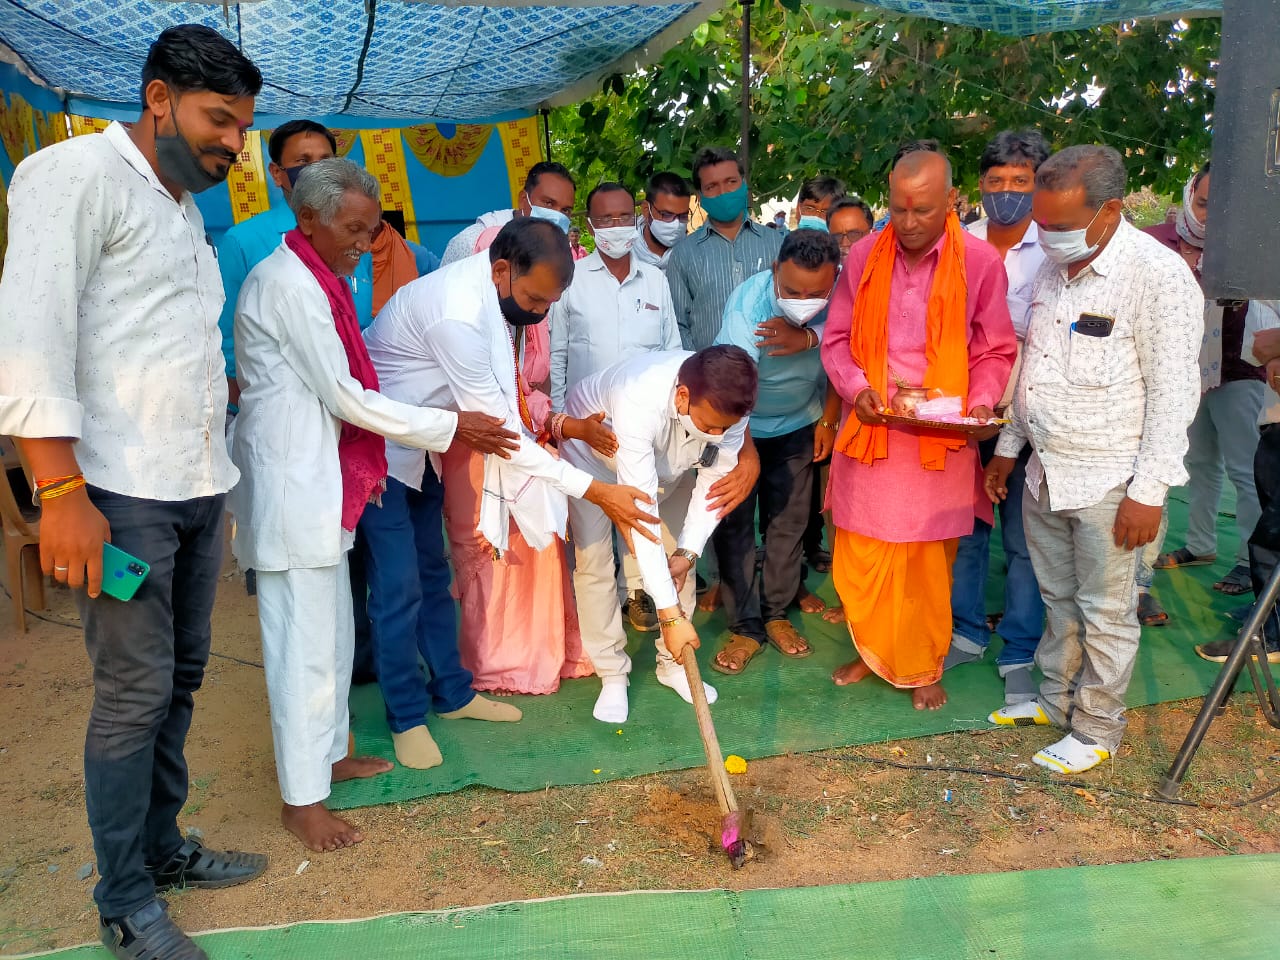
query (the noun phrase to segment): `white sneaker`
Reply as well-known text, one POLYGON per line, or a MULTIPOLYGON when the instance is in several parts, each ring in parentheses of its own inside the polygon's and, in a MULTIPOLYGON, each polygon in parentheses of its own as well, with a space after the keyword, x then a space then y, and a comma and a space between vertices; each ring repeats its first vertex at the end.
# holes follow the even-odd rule
MULTIPOLYGON (((693 704, 692 695, 687 676, 683 667, 678 664, 673 664, 674 669, 664 669, 660 665, 656 672, 657 679, 663 685, 674 690, 686 703, 693 704)), ((718 697, 717 690, 704 682, 703 685, 708 705, 715 703, 718 697)))
POLYGON ((624 676, 603 679, 602 689, 593 709, 593 717, 600 721, 614 725, 626 723, 629 715, 628 686, 628 678, 624 676))
POLYGON ((991 713, 988 718, 988 722, 996 725, 1007 726, 1050 725, 1050 720, 1036 700, 1032 700, 1024 702, 1005 706, 991 713))
POLYGON ((1111 757, 1110 752, 1095 744, 1087 744, 1069 734, 1060 741, 1036 753, 1033 757, 1034 763, 1058 773, 1073 774, 1086 771, 1111 757))

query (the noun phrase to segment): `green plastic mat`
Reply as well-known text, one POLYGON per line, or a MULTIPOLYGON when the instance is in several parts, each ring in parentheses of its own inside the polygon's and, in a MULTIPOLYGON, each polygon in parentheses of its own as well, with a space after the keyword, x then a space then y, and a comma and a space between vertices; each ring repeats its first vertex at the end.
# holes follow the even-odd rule
MULTIPOLYGON (((335 784, 329 806, 342 809, 406 800, 480 784, 511 791, 531 791, 551 785, 583 784, 705 764, 692 708, 655 680, 653 635, 632 634, 628 648, 633 656, 629 722, 620 727, 601 724, 590 715, 600 684, 595 678, 564 682, 556 695, 513 697, 525 716, 519 724, 428 720, 445 759, 443 765, 425 772, 402 768, 372 779, 335 784)), ((909 696, 874 677, 838 689, 830 679, 833 668, 853 658, 847 627, 795 612, 791 617, 811 641, 813 656, 789 661, 770 648, 758 656, 743 674, 732 678, 713 672, 708 665, 725 633, 724 612, 694 617, 704 644, 698 655, 704 679, 718 688, 719 700, 712 708, 722 750, 749 759, 986 727, 986 715, 1003 704, 1003 687, 993 663, 999 640, 995 639, 985 661, 949 671, 944 681, 950 700, 941 711, 915 711, 909 696)), ((1219 668, 1196 657, 1193 644, 1231 634, 1232 626, 1221 614, 1249 597, 1231 598, 1211 590, 1211 584, 1231 567, 1225 550, 1218 565, 1157 573, 1155 591, 1173 618, 1169 625, 1144 631, 1143 644, 1128 694, 1128 704, 1136 706, 1203 695, 1219 668)), ((361 752, 395 758, 376 683, 352 690, 353 727, 361 752)), ((1003 559, 994 534, 988 610, 1001 610, 1003 559)), ((1168 544, 1181 545, 1185 525, 1185 503, 1173 501, 1168 544)), ((1223 547, 1235 541, 1232 519, 1220 518, 1223 547)), ((828 601, 835 599, 828 577, 810 586, 828 601)))
MULTIPOLYGON (((453 960, 770 960, 849 960, 874 957, 901 960, 1079 960, 1158 960, 1198 956, 1219 960, 1255 960, 1275 956, 1280 928, 1274 893, 1280 886, 1280 856, 1225 857, 777 890, 635 893, 576 897, 338 923, 310 923, 278 928, 218 932, 196 938, 213 960, 416 960, 431 957, 453 960)), ((44 955, 62 960, 97 960, 110 956, 101 947, 82 947, 44 955)))

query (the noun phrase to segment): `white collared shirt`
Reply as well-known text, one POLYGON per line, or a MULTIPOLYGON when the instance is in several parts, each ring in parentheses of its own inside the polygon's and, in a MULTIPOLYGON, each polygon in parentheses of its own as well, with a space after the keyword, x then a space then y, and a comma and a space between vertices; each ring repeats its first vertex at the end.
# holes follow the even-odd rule
MULTIPOLYGON (((1280 300, 1251 300, 1246 314, 1241 353, 1241 357, 1244 361, 1259 366, 1263 365, 1254 352, 1256 335, 1263 330, 1280 328, 1280 300)), ((1261 425, 1280 423, 1280 398, 1277 394, 1275 384, 1268 379, 1267 386, 1266 402, 1260 414, 1259 421, 1261 425)))
MULTIPOLYGON (((1006 252, 1003 259, 1008 279, 1007 302, 1016 337, 1020 343, 1025 340, 1029 323, 1033 281, 1046 259, 1038 240, 1038 225, 1032 220, 1021 240, 1006 252)), ((980 239, 987 240, 989 220, 984 218, 966 227, 967 231, 980 239)))
POLYGON ((1167 489, 1188 479, 1182 462, 1188 446, 1187 430, 1196 412, 1200 394, 1198 355, 1203 327, 1203 295, 1180 255, 1123 221, 1103 251, 1073 279, 1067 280, 1066 268, 1047 261, 1035 280, 1030 322, 1012 408, 1012 422, 1003 429, 997 447, 998 455, 1014 457, 1029 440, 1035 452, 1027 471, 1028 487, 1037 495, 1041 475, 1047 480, 1052 510, 1078 509, 1099 502, 1110 490, 1129 481, 1128 497, 1144 505, 1164 505, 1167 489), (1073 324, 1085 313, 1115 321, 1109 336, 1089 336, 1073 331, 1073 324))
POLYGON ((199 211, 189 192, 174 200, 121 125, 113 122, 102 135, 75 137, 38 151, 18 165, 9 190, 9 243, 0 290, 0 434, 34 438, 72 438, 78 463, 88 483, 122 495, 167 502, 225 493, 238 480, 223 439, 227 394, 218 321, 224 298, 218 266, 199 211))
POLYGON ((352 539, 342 528, 343 481, 338 451, 339 436, 344 422, 433 451, 446 451, 456 430, 456 412, 401 404, 365 387, 351 375, 349 361, 336 329, 330 303, 312 272, 283 242, 250 272, 240 292, 235 313, 235 352, 242 391, 231 450, 242 477, 227 502, 237 521, 233 549, 242 567, 269 571, 336 565, 352 539))
MULTIPOLYGON (((708 504, 709 488, 734 468, 743 443, 748 420, 746 416, 724 434, 711 466, 699 466, 709 445, 685 433, 675 408, 674 397, 680 366, 692 354, 685 350, 640 355, 586 378, 569 389, 564 408, 570 416, 585 417, 604 409, 608 414, 606 421, 618 440, 616 457, 606 460, 581 441, 566 441, 562 448, 565 458, 603 482, 633 485, 657 500, 658 487, 672 485, 693 468, 698 474, 679 539, 679 546, 701 556, 719 520, 708 504)), ((678 600, 663 545, 635 535, 633 546, 646 591, 660 610, 678 605, 678 600)), ((654 534, 660 534, 657 525, 648 525, 654 534)))
POLYGON ((514 211, 510 208, 485 213, 477 218, 476 222, 462 229, 448 242, 441 260, 440 266, 446 266, 475 254, 476 242, 485 231, 495 226, 504 226, 514 218, 514 211))
POLYGON ((605 368, 639 354, 681 349, 681 338, 664 272, 631 256, 628 275, 621 283, 612 275, 598 251, 575 263, 573 281, 549 312, 551 352, 551 397, 553 410, 562 411, 568 387, 605 368))
MULTIPOLYGON (((540 446, 523 425, 518 406, 515 359, 508 327, 500 309, 487 252, 481 252, 406 284, 388 301, 364 335, 384 395, 404 403, 463 411, 476 411, 505 419, 507 429, 520 435, 520 449, 512 451, 507 464, 529 476, 546 480, 567 496, 581 498, 593 478, 555 457, 540 446)), ((425 465, 425 453, 388 441, 387 454, 390 475, 413 489, 420 489, 425 465)))

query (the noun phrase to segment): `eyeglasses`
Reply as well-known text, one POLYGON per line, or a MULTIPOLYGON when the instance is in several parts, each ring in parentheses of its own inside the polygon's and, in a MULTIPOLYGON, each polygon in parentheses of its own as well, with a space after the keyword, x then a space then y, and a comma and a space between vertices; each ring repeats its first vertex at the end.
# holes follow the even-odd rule
POLYGON ((852 230, 841 233, 832 233, 831 235, 836 238, 838 242, 843 242, 847 241, 851 243, 855 243, 868 235, 870 231, 852 230))
POLYGON ((616 227, 635 226, 636 218, 634 214, 629 215, 614 217, 589 217, 588 220, 591 225, 600 228, 616 227))
POLYGON ((649 207, 654 219, 669 223, 677 221, 684 224, 688 223, 690 219, 690 213, 678 214, 670 213, 649 207))
POLYGON ((825 217, 827 211, 817 202, 806 201, 799 204, 798 211, 801 215, 821 217, 825 217))

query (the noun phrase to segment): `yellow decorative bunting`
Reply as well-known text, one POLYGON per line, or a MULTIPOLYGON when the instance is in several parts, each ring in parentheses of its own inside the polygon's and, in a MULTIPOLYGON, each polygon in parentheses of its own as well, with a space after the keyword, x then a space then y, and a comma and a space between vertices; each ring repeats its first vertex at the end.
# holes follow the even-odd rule
POLYGON ((67 116, 64 112, 47 113, 37 110, 34 115, 35 128, 38 148, 43 148, 68 138, 67 123, 67 116))
POLYGON ((413 204, 407 177, 405 157, 400 131, 395 129, 360 130, 366 169, 378 179, 382 190, 382 208, 402 211, 405 221, 407 239, 418 243, 419 238, 413 204))
POLYGON ((10 161, 15 166, 37 149, 34 128, 34 110, 19 94, 8 94, 8 103, 4 106, 3 115, 0 119, 0 138, 10 161))
POLYGON ((237 160, 230 169, 227 181, 233 219, 237 224, 267 210, 270 206, 267 180, 264 168, 262 150, 262 133, 254 129, 246 134, 244 147, 237 160))
POLYGON ((346 157, 354 146, 355 142, 361 135, 361 131, 357 130, 330 130, 337 142, 337 156, 342 157, 346 157))
POLYGON ((520 120, 504 122, 496 125, 503 144, 510 185, 512 207, 517 206, 529 169, 535 164, 545 159, 537 118, 531 117, 520 120))
POLYGON ((454 136, 446 138, 435 124, 426 124, 403 129, 402 133, 405 143, 418 160, 429 170, 441 176, 450 177, 462 176, 471 170, 482 154, 494 129, 488 125, 461 124, 456 126, 454 136))
POLYGON ((72 136, 95 133, 101 133, 105 131, 111 122, 105 119, 71 115, 72 136))
MULTIPOLYGON (((8 220, 7 197, 7 189, 1 177, 0 179, 0 264, 1 266, 7 252, 8 220)), ((0 271, 2 273, 2 265, 0 271)))

